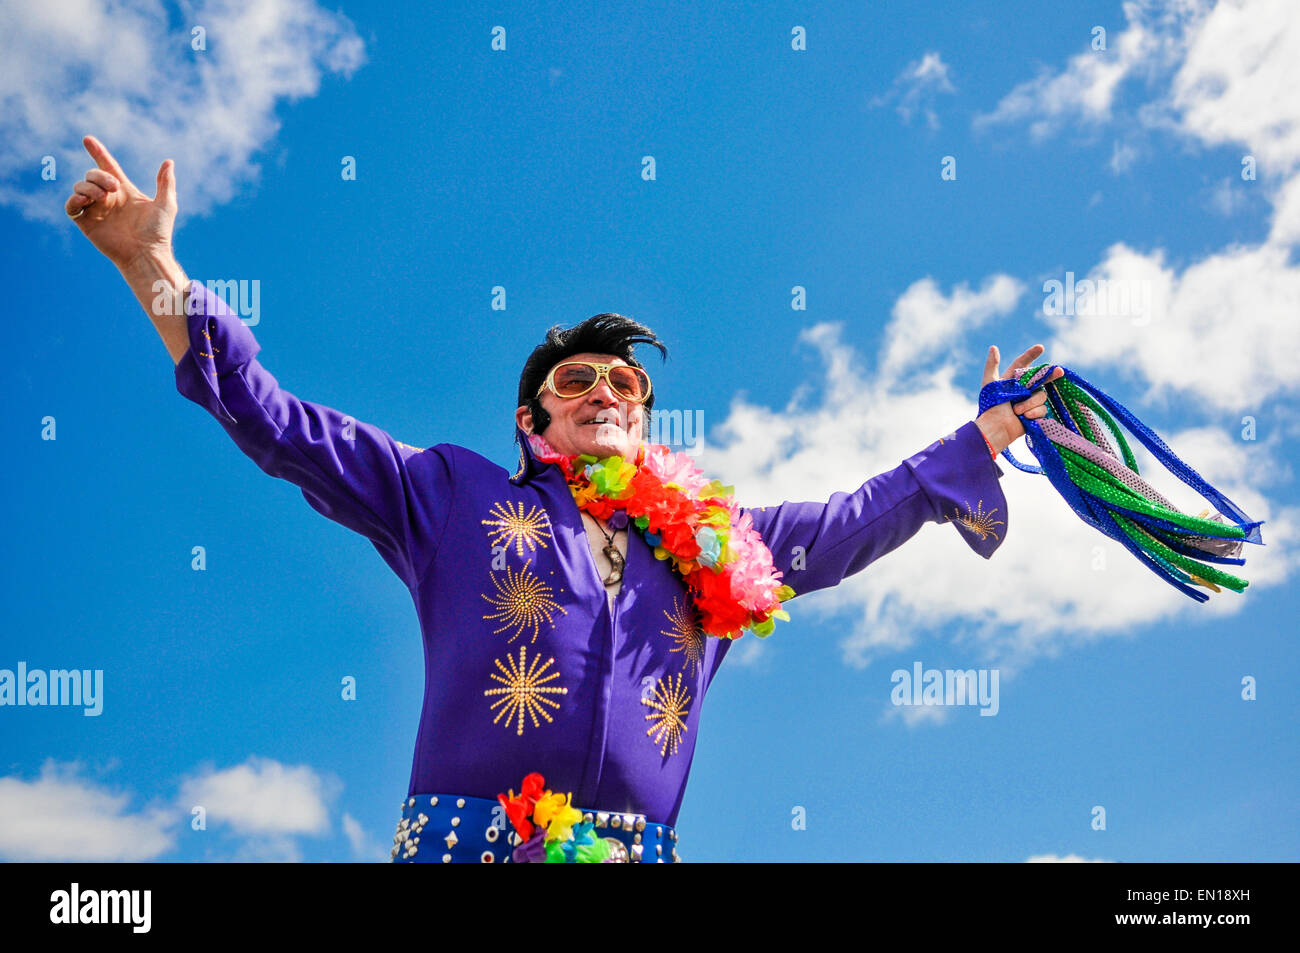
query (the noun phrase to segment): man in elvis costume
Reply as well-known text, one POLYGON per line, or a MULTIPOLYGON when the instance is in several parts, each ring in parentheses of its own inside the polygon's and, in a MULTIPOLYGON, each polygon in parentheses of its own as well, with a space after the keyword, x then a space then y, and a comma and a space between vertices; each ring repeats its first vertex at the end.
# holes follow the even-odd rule
MULTIPOLYGON (((570 329, 553 328, 524 364, 515 414, 520 460, 513 474, 468 448, 444 443, 421 449, 396 440, 383 430, 289 393, 258 360, 259 344, 243 321, 199 282, 190 283, 171 252, 176 207, 174 166, 164 161, 152 200, 133 185, 102 144, 90 136, 83 141, 98 166, 76 185, 64 208, 94 245, 115 263, 149 314, 173 359, 179 393, 206 409, 263 472, 295 483, 314 510, 365 536, 411 591, 426 650, 426 684, 411 775, 391 856, 399 862, 507 862, 523 840, 505 822, 498 796, 538 771, 551 791, 566 793, 592 834, 624 845, 615 859, 646 862, 678 860, 676 823, 698 735, 705 696, 731 641, 702 635, 683 579, 618 512, 607 522, 579 509, 558 464, 539 459, 539 451, 635 459, 654 401, 652 384, 632 351, 636 343, 664 348, 649 329, 617 314, 600 314, 570 329)), ((1024 432, 1016 415, 1044 416, 1042 389, 1021 404, 999 404, 850 492, 837 492, 828 500, 746 509, 785 582, 799 595, 835 585, 910 539, 925 522, 952 523, 968 546, 987 559, 1005 538, 1008 514, 995 455, 1024 432)), ((1034 345, 1002 377, 1015 375, 1043 351, 1034 345)), ((983 383, 997 379, 999 351, 990 347, 983 383)))

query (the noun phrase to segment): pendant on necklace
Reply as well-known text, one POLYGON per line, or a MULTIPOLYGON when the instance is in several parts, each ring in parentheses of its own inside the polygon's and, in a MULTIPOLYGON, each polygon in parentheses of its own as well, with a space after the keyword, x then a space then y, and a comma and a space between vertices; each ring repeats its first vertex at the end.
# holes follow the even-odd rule
POLYGON ((611 537, 602 551, 610 562, 612 568, 608 577, 602 581, 607 585, 612 585, 621 581, 625 564, 624 558, 615 545, 611 537))

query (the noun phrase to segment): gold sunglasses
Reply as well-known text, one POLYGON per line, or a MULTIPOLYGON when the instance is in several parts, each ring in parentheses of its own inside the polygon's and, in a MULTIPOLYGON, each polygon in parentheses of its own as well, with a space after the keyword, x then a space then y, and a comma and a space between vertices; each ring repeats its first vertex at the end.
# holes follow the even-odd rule
POLYGON ((625 400, 642 403, 650 396, 651 386, 650 379, 644 370, 626 365, 605 364, 581 361, 570 361, 555 365, 536 394, 540 396, 547 387, 560 398, 569 399, 585 395, 596 387, 601 378, 605 379, 614 393, 625 400))

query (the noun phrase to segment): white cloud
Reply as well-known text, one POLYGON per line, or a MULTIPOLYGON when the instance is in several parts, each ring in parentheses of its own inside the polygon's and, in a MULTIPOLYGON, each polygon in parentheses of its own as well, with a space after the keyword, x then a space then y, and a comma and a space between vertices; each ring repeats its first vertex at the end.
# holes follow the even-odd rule
POLYGON ((881 721, 900 720, 909 728, 914 728, 926 725, 937 725, 946 723, 949 719, 950 707, 940 705, 900 705, 896 706, 892 704, 884 707, 881 721))
POLYGON ((76 861, 109 862, 153 860, 174 847, 173 828, 181 815, 174 808, 150 806, 134 811, 130 809, 131 795, 112 791, 82 776, 80 764, 61 765, 48 759, 35 780, 25 781, 17 777, 0 777, 0 856, 9 861, 76 861))
POLYGON ((209 862, 220 859, 238 863, 295 863, 303 861, 299 843, 290 836, 279 834, 269 834, 261 836, 244 838, 237 842, 228 858, 208 857, 209 862))
POLYGON ((251 756, 244 764, 223 770, 208 769, 184 781, 178 801, 187 812, 197 805, 205 807, 208 826, 227 825, 238 834, 275 835, 317 834, 329 830, 327 801, 336 794, 339 786, 333 779, 321 776, 307 766, 287 766, 274 760, 251 756))
MULTIPOLYGON (((1214 3, 1209 0, 1166 0, 1162 2, 1128 2, 1123 5, 1126 23, 1107 51, 1090 50, 1076 55, 1059 73, 1050 69, 1012 89, 991 113, 976 117, 975 127, 1026 122, 1033 138, 1042 140, 1076 121, 1098 128, 1114 118, 1117 90, 1125 79, 1141 77, 1152 96, 1124 118, 1125 144, 1116 143, 1110 161, 1111 171, 1122 172, 1137 157, 1134 129, 1170 132, 1204 146, 1238 146, 1258 160, 1258 187, 1275 203, 1278 213, 1269 242, 1300 242, 1300 190, 1291 177, 1300 165, 1300 48, 1300 11, 1292 0, 1236 0, 1214 3)), ((1220 209, 1233 198, 1219 188, 1212 199, 1220 209)))
POLYGON ((924 54, 920 60, 909 63, 894 81, 890 90, 884 94, 872 98, 869 104, 872 108, 881 107, 893 103, 897 112, 905 123, 910 123, 914 114, 919 111, 923 112, 931 129, 938 129, 940 125, 934 106, 938 94, 950 94, 956 91, 950 79, 949 68, 937 51, 929 51, 924 54))
POLYGON ((1230 176, 1222 179, 1211 188, 1207 200, 1207 206, 1219 214, 1228 217, 1233 216, 1247 205, 1248 199, 1246 189, 1242 181, 1230 176))
POLYGON ((1021 83, 1007 93, 992 112, 977 116, 973 123, 977 129, 995 125, 1030 121, 1029 130, 1034 139, 1043 139, 1075 121, 1097 124, 1108 120, 1120 83, 1135 70, 1158 56, 1160 47, 1142 23, 1138 3, 1124 3, 1124 9, 1130 24, 1118 37, 1111 36, 1105 50, 1091 49, 1092 33, 1082 35, 1080 43, 1090 48, 1071 58, 1066 68, 1058 73, 1043 68, 1035 78, 1021 83))
POLYGON ((1110 281, 1114 286, 1151 294, 1150 320, 1131 312, 1090 317, 1060 315, 1044 318, 1057 334, 1050 347, 1076 365, 1106 366, 1147 383, 1154 398, 1189 397, 1221 410, 1268 414, 1274 398, 1300 391, 1300 372, 1295 357, 1300 351, 1300 269, 1290 265, 1290 250, 1270 243, 1249 247, 1231 246, 1194 263, 1180 273, 1166 264, 1163 250, 1143 254, 1120 241, 1110 247, 1088 277, 1110 281))
MULTIPOLYGON (((306 766, 289 766, 253 755, 242 765, 220 771, 205 768, 182 782, 178 797, 132 810, 132 794, 114 790, 83 776, 82 765, 46 761, 38 778, 0 777, 0 858, 12 861, 143 861, 156 859, 176 848, 175 830, 191 819, 194 806, 204 807, 207 829, 228 827, 233 838, 222 843, 236 861, 294 861, 300 859, 298 836, 329 831, 328 803, 342 786, 335 778, 320 775, 306 766)), ((359 825, 344 814, 344 831, 358 856, 379 859, 385 852, 365 841, 359 825)))
POLYGON ((883 372, 892 379, 907 372, 920 356, 942 350, 943 346, 959 340, 962 333, 986 323, 990 317, 1008 314, 1014 309, 1025 289, 1022 283, 1006 275, 1001 274, 988 277, 978 291, 971 291, 966 284, 959 285, 946 297, 933 280, 926 278, 913 283, 896 302, 892 310, 892 319, 888 327, 883 372))
POLYGON ((728 649, 725 664, 729 669, 741 666, 757 670, 763 670, 770 658, 766 653, 766 640, 749 633, 736 642, 728 649))
MULTIPOLYGON (((1274 204, 1275 216, 1267 242, 1288 245, 1300 244, 1300 95, 1300 11, 1291 0, 1245 0, 1239 3, 1221 2, 1190 31, 1183 60, 1172 80, 1167 102, 1158 104, 1160 114, 1183 135, 1207 146, 1239 146, 1257 160, 1258 185, 1274 204)), ((1256 183, 1236 181, 1233 188, 1252 188, 1256 183)))
POLYGON ((1061 855, 1053 854, 1042 854, 1028 857, 1026 863, 1110 863, 1114 861, 1096 858, 1088 859, 1076 854, 1061 855))
POLYGON ((1116 141, 1113 147, 1112 156, 1108 166, 1116 174, 1121 174, 1132 166, 1139 156, 1139 150, 1130 143, 1123 143, 1116 141))
POLYGON ((348 813, 343 813, 341 820, 341 825, 350 845, 354 859, 361 861, 386 862, 390 860, 390 854, 380 843, 370 838, 360 823, 348 813))
POLYGON ((1171 104, 1183 133, 1208 145, 1247 143, 1266 166, 1289 170, 1300 160, 1300 12, 1293 0, 1241 0, 1237 2, 1220 2, 1190 30, 1183 61, 1172 81, 1171 104))
POLYGON ((1293 177, 1278 190, 1274 197, 1275 212, 1272 226, 1268 239, 1271 244, 1292 245, 1300 244, 1300 174, 1293 177))
POLYGON ((1157 95, 1135 112, 1135 118, 1148 128, 1174 128, 1206 145, 1254 143, 1262 160, 1280 167, 1292 166, 1300 154, 1300 102, 1294 93, 1300 81, 1300 20, 1293 0, 1162 0, 1123 3, 1125 25, 1117 33, 1112 30, 1105 51, 1090 48, 1091 35, 1079 37, 1086 50, 1070 58, 1063 69, 1042 68, 1037 76, 1014 87, 991 113, 976 117, 975 127, 1028 122, 1031 135, 1040 140, 1077 121, 1098 126, 1112 119, 1121 85, 1129 79, 1141 79, 1157 95))
POLYGON ((345 16, 320 8, 311 0, 207 0, 194 5, 173 25, 164 6, 150 0, 63 0, 53 3, 0 4, 0 171, 0 203, 12 205, 30 218, 55 222, 64 218, 63 204, 74 183, 94 164, 79 143, 88 132, 103 141, 140 188, 152 195, 156 172, 163 158, 174 158, 182 213, 202 213, 230 199, 242 185, 258 177, 254 157, 280 129, 275 112, 281 101, 316 95, 325 72, 350 75, 364 62, 364 45, 345 16), (57 158, 58 181, 33 188, 45 154, 57 158), (206 51, 192 51, 190 30, 197 24, 206 30, 206 51))

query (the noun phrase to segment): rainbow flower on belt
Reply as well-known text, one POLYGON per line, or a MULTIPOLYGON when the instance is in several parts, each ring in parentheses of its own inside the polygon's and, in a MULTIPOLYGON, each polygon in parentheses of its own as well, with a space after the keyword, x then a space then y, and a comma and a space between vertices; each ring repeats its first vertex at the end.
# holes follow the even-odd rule
POLYGON ((535 862, 579 863, 586 862, 615 862, 626 858, 625 846, 616 839, 596 837, 592 832, 593 824, 582 821, 582 813, 571 805, 571 796, 546 790, 543 775, 534 772, 525 777, 518 796, 511 789, 508 794, 497 795, 522 843, 513 851, 512 858, 516 863, 535 862))
POLYGON ((641 443, 635 464, 617 456, 599 459, 591 455, 559 455, 540 434, 527 436, 536 458, 559 465, 579 508, 605 520, 620 510, 637 526, 659 560, 668 560, 685 582, 701 618, 701 628, 707 635, 738 639, 746 629, 763 638, 773 631, 776 619, 790 619, 781 604, 795 595, 793 588, 780 582, 782 574, 775 569, 770 550, 733 498, 734 488, 703 476, 686 453, 672 453, 665 445, 641 443))
POLYGON ((533 836, 533 825, 530 819, 537 801, 545 793, 543 776, 537 773, 533 773, 526 776, 521 787, 521 793, 516 796, 511 788, 508 796, 498 793, 498 799, 503 806, 508 818, 521 838, 527 840, 533 836))

